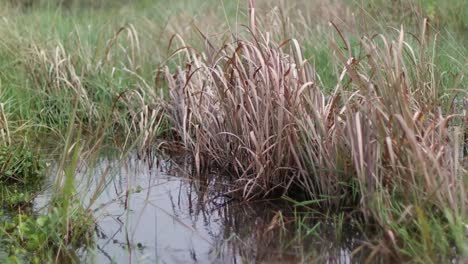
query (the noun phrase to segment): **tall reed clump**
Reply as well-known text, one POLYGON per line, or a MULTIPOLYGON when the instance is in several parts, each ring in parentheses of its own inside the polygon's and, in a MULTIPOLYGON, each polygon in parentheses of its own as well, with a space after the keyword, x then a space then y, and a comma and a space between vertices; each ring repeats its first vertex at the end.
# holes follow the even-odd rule
POLYGON ((444 73, 434 62, 437 43, 429 37, 424 21, 420 36, 407 35, 401 27, 395 40, 383 35, 362 39, 360 44, 363 57, 354 58, 348 41, 344 40, 346 52, 342 52, 332 40, 331 46, 343 64, 343 71, 332 97, 329 108, 334 108, 327 133, 321 134, 315 128, 318 121, 305 114, 307 122, 301 121, 304 133, 311 142, 324 142, 319 151, 313 151, 316 147, 306 144, 306 161, 315 161, 317 173, 312 174, 321 187, 321 193, 338 197, 341 192, 340 188, 342 179, 350 179, 358 184, 359 207, 369 219, 378 223, 384 230, 392 248, 399 249, 398 253, 417 255, 425 262, 452 254, 450 243, 455 242, 458 253, 467 254, 466 236, 463 232, 464 220, 467 214, 466 178, 467 172, 463 164, 463 142, 467 128, 466 91, 462 90, 464 76, 455 77, 455 86, 448 91, 442 87, 444 73), (322 157, 331 152, 321 163, 317 157, 322 157), (413 232, 418 233, 413 237, 407 235, 413 232), (335 99, 341 102, 333 105, 335 99), (425 258, 419 252, 425 252, 425 258))
POLYGON ((208 50, 208 54, 198 54, 194 49, 185 49, 187 63, 183 69, 179 67, 174 76, 167 66, 164 71, 170 91, 171 100, 169 106, 173 123, 186 147, 193 152, 198 173, 203 167, 214 165, 236 172, 238 185, 243 187, 243 196, 250 197, 268 194, 278 189, 286 189, 292 184, 298 182, 308 183, 305 172, 300 166, 298 149, 299 139, 298 128, 294 117, 301 115, 302 94, 307 86, 306 82, 313 80, 311 69, 303 68, 300 51, 296 50, 297 57, 287 55, 279 45, 269 40, 269 36, 252 32, 251 39, 240 39, 227 44, 221 50, 208 50))
POLYGON ((328 188, 340 182, 339 175, 345 173, 357 179, 360 186, 360 193, 367 197, 373 197, 375 192, 381 191, 383 187, 405 187, 400 190, 407 200, 414 190, 418 193, 414 197, 431 197, 451 205, 462 205, 463 196, 463 173, 466 173, 461 164, 461 155, 463 129, 466 124, 466 114, 463 110, 463 98, 467 95, 462 91, 445 91, 441 89, 441 77, 443 73, 436 68, 433 61, 434 55, 430 49, 433 43, 428 43, 423 29, 417 46, 411 44, 405 40, 405 34, 402 28, 396 41, 390 40, 382 34, 373 38, 363 38, 360 44, 364 55, 359 58, 353 58, 350 45, 344 48, 350 53, 344 54, 332 40, 331 46, 343 64, 343 70, 333 93, 324 103, 325 107, 319 102, 309 100, 309 107, 313 114, 305 114, 303 118, 298 118, 306 138, 305 149, 305 162, 312 161, 316 170, 313 174, 322 189, 317 193, 339 194, 328 188), (321 109, 327 109, 326 114, 320 114, 321 109))
POLYGON ((181 47, 171 56, 178 59, 179 66, 175 71, 166 66, 163 71, 170 94, 168 112, 175 130, 188 150, 193 154, 197 173, 210 166, 216 166, 232 173, 237 187, 246 199, 280 193, 302 193, 322 207, 338 209, 350 203, 363 212, 366 218, 382 227, 391 247, 407 254, 416 247, 435 256, 442 250, 450 251, 449 241, 454 241, 461 252, 466 252, 465 234, 453 231, 463 229, 463 217, 467 214, 466 171, 461 162, 463 139, 467 124, 465 105, 466 92, 462 90, 464 77, 459 75, 452 90, 442 89, 442 70, 435 65, 436 45, 426 30, 427 22, 423 23, 420 36, 405 34, 402 27, 394 40, 386 35, 362 38, 358 47, 352 47, 342 33, 334 26, 345 47, 340 49, 333 38, 329 45, 341 63, 342 71, 331 94, 325 94, 317 84, 314 69, 303 57, 298 41, 291 40, 278 44, 270 33, 262 32, 256 23, 254 6, 250 5, 250 31, 233 39, 218 50, 206 39, 206 51, 200 54, 178 37, 181 47), (419 232, 414 245, 406 234, 411 232, 419 232), (443 232, 429 233, 430 227, 436 227, 443 232), (353 54, 356 48, 360 49, 360 57, 353 54), (439 239, 445 241, 443 246, 437 246, 439 239), (410 246, 411 250, 405 251, 405 246, 410 246))

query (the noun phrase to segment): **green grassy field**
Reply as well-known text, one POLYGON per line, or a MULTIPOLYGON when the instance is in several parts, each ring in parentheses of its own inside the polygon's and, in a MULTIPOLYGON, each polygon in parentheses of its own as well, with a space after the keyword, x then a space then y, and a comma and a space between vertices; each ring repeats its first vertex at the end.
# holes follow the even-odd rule
POLYGON ((170 4, 166 1, 124 0, 14 1, 0 0, 0 181, 4 215, 0 223, 0 238, 6 246, 6 259, 12 263, 26 261, 40 263, 57 260, 56 256, 81 248, 93 247, 93 223, 88 204, 82 204, 73 186, 76 166, 80 160, 94 161, 104 149, 112 148, 125 153, 133 151, 144 153, 163 145, 194 157, 194 175, 199 176, 216 167, 232 178, 232 194, 244 200, 283 196, 321 212, 338 213, 351 210, 362 216, 361 225, 374 235, 361 246, 371 252, 369 260, 439 263, 468 257, 467 231, 468 80, 468 5, 465 1, 420 0, 266 1, 180 0, 170 4), (55 192, 48 214, 39 216, 27 212, 47 172, 45 163, 52 157, 59 161, 55 192))

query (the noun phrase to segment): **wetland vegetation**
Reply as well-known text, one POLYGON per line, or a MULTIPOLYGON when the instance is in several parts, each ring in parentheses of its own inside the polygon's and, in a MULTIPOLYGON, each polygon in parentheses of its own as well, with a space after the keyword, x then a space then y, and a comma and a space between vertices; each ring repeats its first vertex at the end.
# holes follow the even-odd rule
POLYGON ((171 2, 156 0, 0 0, 0 262, 5 263, 384 263, 465 263, 468 259, 468 176, 468 3, 456 0, 356 0, 326 1, 238 0, 180 0, 171 2))

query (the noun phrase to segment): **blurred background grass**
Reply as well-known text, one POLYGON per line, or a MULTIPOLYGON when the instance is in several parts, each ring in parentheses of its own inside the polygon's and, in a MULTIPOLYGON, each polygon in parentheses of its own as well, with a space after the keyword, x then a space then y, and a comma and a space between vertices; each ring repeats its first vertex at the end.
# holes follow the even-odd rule
MULTIPOLYGON (((247 1, 215 0, 181 0, 169 2, 158 0, 0 0, 0 46, 0 75, 3 86, 0 96, 8 102, 16 102, 16 106, 10 110, 25 119, 37 118, 37 110, 44 107, 40 91, 30 78, 31 74, 23 67, 31 64, 30 56, 38 51, 51 52, 59 44, 70 58, 78 75, 83 76, 87 87, 92 87, 91 94, 96 102, 102 102, 105 109, 115 92, 120 92, 141 82, 152 83, 155 71, 173 50, 168 48, 172 35, 179 34, 190 46, 201 50, 205 42, 197 30, 201 31, 217 46, 221 45, 228 35, 246 33, 242 25, 248 24, 247 13, 247 1), (134 28, 138 43, 136 69, 138 77, 128 72, 129 32, 117 38, 108 63, 99 71, 93 69, 105 55, 109 42, 121 28, 130 25, 134 28)), ((326 90, 332 89, 341 70, 329 45, 331 39, 340 38, 329 22, 333 22, 351 42, 354 57, 360 57, 360 37, 379 34, 396 35, 401 25, 417 39, 424 17, 429 21, 428 34, 436 35, 434 62, 443 74, 442 88, 467 88, 466 81, 458 79, 466 73, 468 53, 468 2, 453 0, 371 0, 315 1, 257 0, 257 10, 264 30, 274 32, 279 41, 295 37, 301 44, 306 58, 314 64, 322 87, 326 90)), ((60 95, 59 98, 65 108, 69 105, 60 95)))

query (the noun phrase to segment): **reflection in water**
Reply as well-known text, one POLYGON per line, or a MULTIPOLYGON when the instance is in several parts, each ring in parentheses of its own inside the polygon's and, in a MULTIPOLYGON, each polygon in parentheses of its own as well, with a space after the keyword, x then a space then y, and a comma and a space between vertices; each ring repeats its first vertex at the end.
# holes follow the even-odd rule
MULTIPOLYGON (((188 161, 176 163, 156 160, 150 163, 144 162, 133 157, 123 163, 102 158, 94 168, 82 171, 77 175, 78 189, 84 193, 84 205, 88 204, 94 190, 99 184, 102 174, 107 176, 105 189, 93 205, 98 223, 98 241, 96 249, 83 255, 83 261, 90 263, 300 263, 309 262, 332 263, 351 263, 351 253, 349 249, 355 244, 355 239, 350 238, 343 247, 337 242, 333 224, 318 224, 320 237, 313 231, 308 237, 300 238, 293 228, 293 210, 279 200, 244 203, 234 200, 225 195, 226 185, 209 179, 202 181, 190 180, 183 171, 190 168, 188 161)), ((36 204, 42 203, 40 198, 36 204)), ((312 222, 307 226, 315 226, 312 222)))

